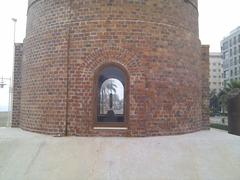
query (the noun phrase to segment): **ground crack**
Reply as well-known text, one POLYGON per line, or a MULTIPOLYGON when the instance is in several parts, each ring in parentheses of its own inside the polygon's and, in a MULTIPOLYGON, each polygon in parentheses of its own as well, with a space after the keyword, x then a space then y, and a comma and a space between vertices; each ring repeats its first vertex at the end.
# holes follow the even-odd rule
POLYGON ((36 160, 39 155, 41 150, 45 145, 47 143, 43 142, 39 145, 39 146, 34 156, 30 162, 27 168, 25 173, 23 174, 26 175, 29 173, 29 172, 32 166, 36 160))

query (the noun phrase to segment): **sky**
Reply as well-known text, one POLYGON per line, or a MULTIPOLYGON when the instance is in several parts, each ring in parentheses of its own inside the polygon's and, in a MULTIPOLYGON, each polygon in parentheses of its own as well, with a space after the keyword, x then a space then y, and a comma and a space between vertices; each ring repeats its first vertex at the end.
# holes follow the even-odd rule
MULTIPOLYGON (((226 36, 234 29, 240 26, 240 0, 198 0, 199 4, 199 23, 200 39, 203 44, 210 44, 210 52, 220 52, 220 41, 226 36)), ((13 55, 13 46, 14 26, 12 18, 17 18, 16 31, 16 42, 22 42, 25 36, 26 23, 27 13, 27 6, 28 0, 1 0, 0 5, 0 20, 1 24, 0 33, 0 50, 1 54, 0 63, 0 82, 2 76, 9 79, 12 75, 13 55)), ((5 88, 0 90, 0 111, 3 106, 7 107, 8 103, 8 86, 5 86, 5 88)), ((7 83, 9 84, 9 80, 7 83)))
POLYGON ((240 4, 240 0, 198 0, 199 4, 199 21, 200 39, 203 45, 204 44, 209 44, 210 46, 210 51, 213 52, 220 52, 220 41, 225 37, 229 35, 230 31, 231 31, 239 26, 240 26, 240 9, 239 11, 240 4))
MULTIPOLYGON (((17 18, 16 31, 16 42, 22 42, 24 37, 25 37, 26 21, 27 6, 28 0, 0 0, 0 21, 1 25, 0 30, 0 55, 1 53, 0 60, 0 83, 2 77, 6 78, 10 78, 12 75, 13 65, 12 67, 13 61, 13 50, 14 24, 12 20, 11 19, 13 18, 17 18)), ((9 90, 9 85, 10 81, 6 80, 7 85, 2 90, 0 87, 0 111, 9 109, 8 108, 9 90)))

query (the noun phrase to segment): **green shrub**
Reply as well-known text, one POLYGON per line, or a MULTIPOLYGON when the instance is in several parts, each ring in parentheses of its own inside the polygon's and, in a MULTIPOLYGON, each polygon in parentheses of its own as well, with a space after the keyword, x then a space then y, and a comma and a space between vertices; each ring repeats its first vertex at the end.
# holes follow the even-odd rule
POLYGON ((227 125, 215 124, 211 124, 210 127, 212 128, 219 129, 223 130, 228 131, 228 126, 227 125))

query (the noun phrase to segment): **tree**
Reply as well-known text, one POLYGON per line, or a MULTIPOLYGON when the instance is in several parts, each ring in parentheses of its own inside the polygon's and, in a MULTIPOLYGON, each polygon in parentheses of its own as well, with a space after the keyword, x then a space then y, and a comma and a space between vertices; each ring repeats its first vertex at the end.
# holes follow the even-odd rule
POLYGON ((224 90, 220 90, 219 94, 218 92, 218 97, 219 103, 222 109, 223 113, 225 113, 225 109, 228 107, 226 107, 227 103, 227 92, 223 89, 224 90))
POLYGON ((230 92, 231 90, 237 88, 235 89, 240 89, 240 81, 238 80, 234 80, 236 81, 230 81, 232 82, 228 83, 226 88, 225 88, 227 92, 230 92))
POLYGON ((219 92, 218 97, 220 103, 223 109, 223 113, 225 108, 226 110, 227 105, 227 100, 229 95, 232 91, 236 89, 240 89, 240 81, 236 80, 235 80, 233 81, 232 81, 229 83, 227 85, 224 89, 219 92))
POLYGON ((221 108, 218 97, 216 91, 217 90, 214 90, 210 92, 209 95, 210 95, 209 100, 210 100, 209 103, 210 101, 209 107, 210 105, 210 114, 212 115, 216 115, 214 114, 220 113, 221 109, 221 108))

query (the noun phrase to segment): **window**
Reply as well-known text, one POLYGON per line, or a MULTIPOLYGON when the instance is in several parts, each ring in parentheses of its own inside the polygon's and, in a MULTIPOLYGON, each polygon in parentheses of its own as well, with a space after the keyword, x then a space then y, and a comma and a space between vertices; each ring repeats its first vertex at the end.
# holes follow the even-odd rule
POLYGON ((223 78, 227 78, 227 71, 224 71, 223 78))
POLYGON ((237 42, 237 37, 235 35, 234 40, 234 46, 237 42))
POLYGON ((234 57, 234 65, 237 65, 237 57, 234 57))
POLYGON ((223 59, 228 59, 229 58, 229 54, 227 50, 226 52, 223 53, 223 59))
POLYGON ((234 47, 234 55, 238 54, 237 53, 237 47, 234 47))
POLYGON ((127 85, 126 78, 125 74, 122 69, 121 69, 116 66, 107 66, 107 67, 101 70, 97 78, 97 88, 98 86, 97 95, 97 118, 96 123, 104 123, 105 125, 116 126, 126 123, 126 87, 127 85))
MULTIPOLYGON (((228 41, 227 41, 223 43, 222 49, 225 50, 228 48, 228 41)), ((240 41, 239 40, 239 42, 240 42, 240 41)))
POLYGON ((230 49, 230 58, 232 55, 232 49, 230 49))

